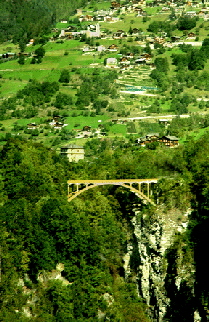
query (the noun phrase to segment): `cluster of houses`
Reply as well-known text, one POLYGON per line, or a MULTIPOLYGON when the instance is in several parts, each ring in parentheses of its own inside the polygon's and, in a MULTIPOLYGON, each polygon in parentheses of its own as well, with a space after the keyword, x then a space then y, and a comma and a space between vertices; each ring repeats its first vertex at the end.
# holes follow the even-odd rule
POLYGON ((49 124, 51 127, 57 130, 58 128, 58 130, 63 128, 64 127, 68 125, 69 124, 65 124, 63 118, 64 117, 58 116, 54 116, 52 120, 49 124))
POLYGON ((11 60, 16 59, 21 56, 28 57, 32 56, 30 55, 35 56, 37 55, 33 54, 29 53, 31 52, 24 52, 14 53, 9 52, 1 54, 0 55, 0 60, 4 61, 3 62, 11 60))
POLYGON ((95 25, 91 24, 87 26, 87 29, 78 31, 76 27, 72 26, 70 26, 64 29, 62 29, 59 35, 59 38, 64 39, 74 39, 80 37, 85 36, 88 38, 100 38, 101 36, 100 26, 98 23, 95 25))
MULTIPOLYGON (((63 117, 59 116, 54 116, 51 122, 49 122, 50 127, 56 130, 59 130, 68 125, 69 124, 65 124, 64 121, 63 117)), ((35 123, 28 123, 27 125, 27 129, 30 130, 34 130, 39 128, 39 125, 35 123)))
MULTIPOLYGON (((121 4, 120 1, 112 1, 109 9, 105 11, 106 10, 98 10, 93 15, 85 14, 85 12, 80 9, 77 10, 77 15, 80 21, 84 21, 115 22, 119 20, 117 16, 118 13, 122 14, 129 13, 135 14, 137 16, 147 16, 147 12, 144 9, 147 7, 163 6, 160 13, 168 12, 172 8, 177 16, 185 12, 185 7, 197 8, 202 7, 202 1, 186 1, 188 2, 182 1, 181 4, 171 0, 166 2, 162 0, 157 0, 150 2, 143 0, 133 0, 126 3, 121 4)), ((185 13, 191 17, 196 16, 203 19, 208 20, 209 16, 208 8, 204 8, 199 11, 190 10, 185 13)), ((208 0, 203 2, 207 5, 208 0)))
POLYGON ((108 14, 99 13, 99 14, 93 16, 89 15, 80 15, 78 19, 79 19, 80 22, 86 21, 89 22, 97 21, 100 22, 115 22, 119 21, 119 17, 117 17, 113 16, 108 13, 108 14))
POLYGON ((136 144, 140 145, 140 146, 144 147, 148 144, 152 143, 153 142, 158 142, 158 143, 167 147, 172 148, 177 147, 179 144, 179 138, 178 138, 174 136, 167 135, 161 136, 159 136, 159 133, 150 133, 143 137, 136 139, 136 144))
MULTIPOLYGON (((192 18, 195 17, 203 19, 206 21, 209 20, 209 9, 207 8, 201 8, 201 10, 197 11, 193 10, 185 12, 184 11, 184 6, 180 7, 182 8, 175 8, 174 11, 176 16, 180 16, 183 13, 188 16, 192 18)), ((200 3, 196 4, 192 4, 192 7, 199 7, 200 5, 200 3)), ((202 6, 202 3, 201 4, 202 6)))
MULTIPOLYGON (((148 134, 143 138, 138 139, 137 138, 136 143, 141 146, 145 146, 150 143, 153 142, 159 142, 160 144, 165 146, 171 148, 177 147, 179 144, 179 140, 177 137, 173 136, 165 136, 159 137, 159 133, 150 133, 152 134, 148 134)), ((85 153, 83 146, 73 145, 75 144, 69 144, 71 145, 67 145, 60 148, 60 152, 61 156, 67 158, 69 162, 77 162, 80 160, 84 159, 85 153)))
MULTIPOLYGON (((105 37, 106 35, 101 33, 98 23, 107 22, 113 23, 118 21, 120 19, 119 16, 128 13, 135 13, 135 17, 142 16, 148 16, 145 8, 150 6, 154 7, 164 5, 159 13, 167 13, 170 9, 174 10, 176 16, 181 16, 179 15, 185 14, 191 17, 197 17, 202 18, 205 20, 209 20, 209 8, 202 8, 202 2, 200 1, 182 1, 182 4, 176 2, 171 0, 167 2, 159 0, 148 2, 144 0, 133 0, 121 5, 120 1, 112 1, 108 10, 98 10, 94 12, 92 10, 92 14, 85 14, 86 12, 81 9, 77 9, 77 17, 80 22, 97 22, 97 26, 93 24, 88 26, 87 30, 82 30, 78 31, 75 26, 70 26, 67 28, 61 30, 59 37, 62 38, 67 38, 69 39, 85 35, 88 37, 105 37), (190 7, 201 7, 199 11, 197 10, 185 11, 185 7, 190 7)), ((120 39, 124 37, 127 37, 127 33, 121 30, 119 30, 112 34, 113 39, 120 39)), ((137 28, 134 28, 132 35, 138 36, 138 32, 137 28)), ((203 3, 207 4, 208 0, 203 3)), ((61 21, 66 23, 68 21, 61 21)))
MULTIPOLYGON (((99 23, 95 25, 91 24, 87 26, 86 30, 77 31, 76 27, 70 25, 68 28, 62 29, 59 35, 59 39, 75 39, 84 37, 89 38, 104 39, 108 37, 114 40, 126 39, 128 37, 138 37, 138 44, 142 46, 142 47, 149 43, 151 47, 155 44, 159 44, 165 47, 170 47, 175 46, 175 42, 181 41, 181 37, 175 35, 171 36, 170 42, 166 40, 166 32, 160 36, 151 37, 144 34, 142 39, 141 37, 142 35, 140 29, 134 28, 128 33, 123 30, 118 30, 110 35, 107 36, 104 32, 101 31, 99 23)), ((109 52, 118 50, 118 47, 114 44, 106 48, 102 45, 95 47, 88 46, 84 46, 83 51, 86 54, 91 52, 96 51, 100 52, 105 51, 109 52)), ((191 32, 187 34, 187 40, 194 40, 197 36, 195 33, 191 32)))
POLYGON ((28 56, 31 54, 27 53, 16 53, 9 52, 1 54, 0 55, 0 60, 5 61, 6 61, 10 60, 15 59, 21 55, 28 56))
POLYGON ((135 13, 137 17, 138 16, 145 16, 148 14, 142 9, 146 7, 146 1, 144 0, 138 1, 134 0, 122 5, 121 3, 116 1, 112 1, 108 10, 98 10, 93 14, 91 15, 87 14, 83 11, 81 9, 77 10, 77 15, 79 19, 79 21, 90 21, 111 22, 115 22, 119 20, 120 19, 116 16, 118 13, 122 14, 127 12, 130 13, 135 13))
MULTIPOLYGON (((101 124, 99 124, 97 129, 92 129, 91 126, 86 125, 79 129, 80 128, 76 128, 72 129, 76 132, 75 138, 87 138, 92 137, 96 135, 98 137, 102 137, 106 135, 106 133, 103 129, 103 125, 101 124)), ((69 124, 65 124, 64 121, 63 117, 59 116, 54 116, 51 122, 49 122, 49 124, 51 127, 51 129, 58 130, 60 130, 68 125, 69 124)), ((27 126, 27 130, 34 130, 39 128, 39 125, 35 123, 28 123, 27 126)))
POLYGON ((117 52, 118 50, 118 46, 114 44, 111 45, 107 47, 103 46, 105 45, 94 46, 96 47, 92 46, 87 46, 87 45, 83 47, 83 53, 85 53, 85 54, 97 51, 98 52, 117 52))
POLYGON ((8 53, 0 54, 0 59, 7 59, 12 58, 16 56, 16 54, 14 53, 6 52, 8 53))
POLYGON ((150 67, 154 67, 154 64, 152 64, 151 55, 149 54, 141 54, 140 56, 136 57, 135 56, 133 53, 127 53, 127 55, 123 55, 120 59, 108 57, 110 58, 106 58, 105 64, 107 68, 120 68, 120 70, 126 70, 138 65, 149 65, 150 67))
MULTIPOLYGON (((117 58, 113 57, 109 57, 105 59, 105 66, 108 68, 119 68, 124 69, 129 68, 134 66, 132 65, 140 65, 144 64, 148 65, 152 65, 152 62, 151 55, 147 53, 144 53, 140 55, 136 54, 132 52, 127 52, 129 53, 124 54, 117 58)), ((117 45, 113 43, 109 46, 105 47, 104 45, 94 46, 85 45, 83 48, 83 54, 85 55, 97 53, 98 54, 102 52, 106 53, 117 52, 119 48, 118 47, 117 45)))
MULTIPOLYGON (((76 138, 92 138, 93 136, 97 136, 98 138, 102 138, 102 137, 107 135, 102 124, 100 123, 97 129, 92 129, 91 126, 86 125, 81 129, 74 129, 77 133, 75 137, 76 138)), ((99 123, 99 121, 101 122, 101 120, 98 120, 99 123)))
MULTIPOLYGON (((115 22, 119 21, 119 17, 117 15, 120 9, 120 14, 131 13, 136 13, 136 16, 145 16, 148 14, 142 9, 147 6, 145 0, 139 1, 133 0, 126 4, 122 5, 118 2, 112 1, 109 9, 105 11, 101 10, 96 12, 92 15, 86 14, 80 9, 77 10, 77 17, 80 22, 96 22, 100 23, 105 22, 115 23, 115 22)), ((99 24, 87 26, 87 30, 82 30, 78 31, 75 26, 69 26, 68 28, 62 29, 59 38, 65 38, 72 39, 84 35, 91 38, 92 37, 99 38, 105 37, 105 34, 102 34, 100 30, 99 24)), ((119 30, 112 35, 113 39, 120 39, 124 37, 127 37, 127 33, 121 30, 119 30)), ((133 35, 137 35, 138 31, 136 27, 133 31, 133 35)), ((64 20, 60 22, 66 23, 67 21, 64 20)))

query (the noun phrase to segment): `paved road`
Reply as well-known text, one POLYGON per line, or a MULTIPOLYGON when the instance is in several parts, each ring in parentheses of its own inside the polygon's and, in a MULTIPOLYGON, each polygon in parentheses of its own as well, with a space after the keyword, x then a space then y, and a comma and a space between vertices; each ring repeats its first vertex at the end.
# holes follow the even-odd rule
POLYGON ((129 94, 141 95, 146 96, 157 96, 157 94, 154 94, 146 93, 146 91, 120 91, 120 93, 129 94))
POLYGON ((178 116, 181 118, 187 118, 191 116, 187 114, 185 115, 170 115, 150 116, 138 117, 122 118, 118 118, 118 120, 135 120, 150 119, 170 119, 174 118, 178 116))
POLYGON ((201 47, 202 45, 202 41, 189 41, 191 42, 185 41, 179 41, 181 42, 176 42, 172 43, 173 46, 177 46, 181 44, 192 45, 193 46, 197 46, 201 47))

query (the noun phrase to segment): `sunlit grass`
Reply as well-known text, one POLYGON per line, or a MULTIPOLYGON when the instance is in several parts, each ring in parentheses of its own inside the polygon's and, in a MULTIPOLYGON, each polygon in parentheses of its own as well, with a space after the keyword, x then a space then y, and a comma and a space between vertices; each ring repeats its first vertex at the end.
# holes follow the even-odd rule
POLYGON ((80 116, 72 117, 68 117, 65 119, 65 123, 69 125, 66 127, 68 130, 77 129, 75 128, 81 129, 85 126, 90 126, 93 128, 97 128, 99 124, 102 124, 108 120, 108 116, 106 115, 98 115, 94 117, 79 115, 80 116))
POLYGON ((0 81, 1 86, 0 91, 0 98, 3 98, 12 96, 19 90, 23 89, 27 83, 27 82, 11 79, 13 80, 4 80, 0 81))

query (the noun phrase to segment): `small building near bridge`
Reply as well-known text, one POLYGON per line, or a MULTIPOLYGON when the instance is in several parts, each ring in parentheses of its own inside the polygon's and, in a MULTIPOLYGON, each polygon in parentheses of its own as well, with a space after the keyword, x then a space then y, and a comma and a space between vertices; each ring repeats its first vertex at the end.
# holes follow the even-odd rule
POLYGON ((84 159, 84 148, 81 146, 76 145, 72 144, 71 145, 67 145, 63 147, 61 147, 60 152, 62 157, 67 157, 68 161, 71 162, 78 162, 80 160, 84 159))

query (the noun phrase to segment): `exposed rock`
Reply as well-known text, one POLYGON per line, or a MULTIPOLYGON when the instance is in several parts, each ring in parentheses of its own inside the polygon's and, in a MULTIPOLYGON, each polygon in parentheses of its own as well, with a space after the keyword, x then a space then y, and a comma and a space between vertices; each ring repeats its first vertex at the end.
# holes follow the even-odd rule
MULTIPOLYGON (((130 275, 136 274, 136 278, 139 296, 143 298, 149 307, 149 314, 152 322, 157 322, 170 321, 170 317, 178 310, 175 306, 185 295, 185 310, 188 310, 189 314, 193 316, 195 322, 201 321, 199 314, 192 306, 194 295, 194 276, 195 270, 193 260, 193 256, 188 257, 183 250, 184 248, 184 234, 187 228, 188 216, 191 210, 190 209, 183 214, 178 209, 173 209, 165 213, 162 209, 158 209, 154 215, 144 215, 139 210, 135 211, 135 215, 132 220, 133 228, 133 239, 129 241, 127 252, 124 257, 124 266, 126 279, 132 276, 130 275), (139 254, 134 253, 134 248, 137 248, 139 254), (138 262, 134 267, 133 263, 138 262)), ((179 303, 179 310, 183 310, 182 305, 184 303, 179 303)))
POLYGON ((56 266, 56 269, 49 272, 43 271, 45 272, 40 273, 37 279, 38 281, 43 283, 48 281, 49 280, 56 279, 54 280, 59 280, 61 281, 63 285, 67 285, 71 283, 61 275, 61 272, 64 271, 64 264, 60 263, 59 262, 56 266))
POLYGON ((114 301, 113 295, 112 297, 109 293, 104 293, 103 296, 104 300, 106 301, 108 306, 112 305, 114 301))
POLYGON ((201 320, 201 318, 198 311, 195 311, 194 314, 194 322, 200 322, 201 320))

